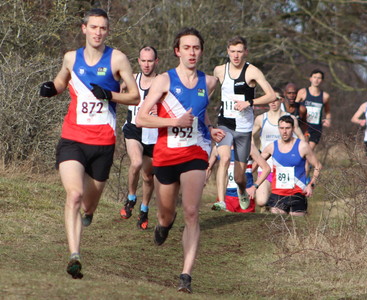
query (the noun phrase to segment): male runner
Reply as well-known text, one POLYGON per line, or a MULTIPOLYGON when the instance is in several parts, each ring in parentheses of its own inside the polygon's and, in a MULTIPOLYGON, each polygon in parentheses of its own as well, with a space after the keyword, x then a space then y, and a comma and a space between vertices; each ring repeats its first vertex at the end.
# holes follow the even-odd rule
POLYGON ((306 118, 307 116, 307 110, 305 106, 304 105, 300 105, 300 103, 295 102, 297 94, 297 88, 295 84, 293 83, 289 83, 285 86, 284 91, 284 101, 281 108, 282 110, 287 112, 294 116, 298 119, 300 128, 306 130, 307 128, 306 118))
POLYGON ((238 186, 239 199, 241 203, 241 207, 245 209, 249 206, 250 200, 245 191, 246 185, 245 173, 247 161, 250 153, 251 143, 251 133, 254 120, 253 105, 261 105, 269 103, 275 99, 275 93, 263 74, 258 68, 246 61, 248 52, 246 39, 240 36, 236 36, 228 41, 227 46, 227 52, 230 60, 225 64, 215 67, 214 74, 219 80, 221 84, 221 99, 222 103, 218 119, 218 127, 226 132, 226 136, 218 145, 218 152, 220 159, 217 174, 217 185, 219 202, 214 203, 214 206, 221 206, 217 209, 225 209, 225 194, 227 182, 226 178, 231 156, 231 146, 234 146, 235 157, 234 168, 234 179, 238 186), (258 84, 265 94, 261 97, 255 98, 255 88, 258 84))
POLYGON ((315 185, 321 169, 321 164, 310 146, 307 142, 293 137, 294 131, 294 118, 288 115, 284 115, 279 119, 278 124, 279 131, 281 138, 269 144, 262 152, 262 156, 267 159, 272 155, 273 165, 272 192, 266 205, 270 206, 270 212, 278 214, 288 214, 296 216, 302 216, 306 214, 307 210, 307 197, 312 196, 315 185), (306 161, 310 164, 314 166, 314 171, 310 183, 306 184, 306 161))
POLYGON ((165 241, 176 217, 176 201, 181 188, 185 226, 182 238, 184 257, 184 263, 178 291, 191 293, 191 273, 198 248, 200 231, 199 220, 199 207, 205 182, 206 171, 208 164, 208 154, 210 150, 210 136, 218 143, 224 136, 224 131, 212 127, 206 111, 209 101, 209 96, 214 89, 217 82, 215 77, 206 75, 202 72, 197 70, 197 65, 202 54, 204 41, 199 32, 193 28, 185 28, 176 35, 174 42, 174 53, 179 59, 179 65, 175 68, 157 76, 152 85, 149 93, 138 113, 136 121, 138 126, 159 128, 158 140, 154 150, 153 160, 155 188, 158 211, 158 223, 154 231, 154 240, 157 245, 162 245, 165 241), (150 111, 156 104, 158 116, 151 116, 150 111))
POLYGON ((80 252, 80 245, 82 225, 88 226, 91 222, 109 174, 113 159, 115 143, 115 125, 116 121, 115 108, 117 103, 136 105, 139 103, 139 95, 130 64, 126 55, 119 51, 108 47, 104 43, 109 31, 109 20, 106 12, 100 9, 93 9, 85 13, 82 26, 82 31, 86 37, 86 45, 78 50, 67 52, 64 57, 61 69, 54 80, 41 84, 40 95, 44 97, 51 97, 61 93, 69 86, 71 100, 68 111, 63 124, 60 142, 57 147, 56 158, 56 165, 66 192, 65 221, 66 232, 71 256, 66 271, 74 278, 82 278, 80 252), (121 79, 126 83, 128 93, 119 93, 121 79), (83 221, 80 212, 81 208, 84 212, 83 221))
POLYGON ((324 79, 324 73, 320 70, 316 69, 311 72, 310 77, 310 81, 311 85, 307 88, 303 88, 299 91, 297 95, 296 102, 307 107, 307 124, 308 126, 306 136, 310 136, 308 140, 313 151, 319 142, 321 138, 323 126, 330 127, 331 123, 330 101, 330 97, 328 93, 323 91, 320 87, 324 79), (326 116, 323 119, 323 113, 326 116))
POLYGON ((357 124, 361 127, 365 127, 364 140, 365 150, 366 156, 367 154, 367 129, 366 125, 367 113, 367 102, 365 102, 360 105, 360 106, 351 119, 351 122, 357 124), (364 117, 362 120, 361 117, 364 116, 364 117))
MULTIPOLYGON (((278 121, 281 116, 290 114, 281 110, 281 101, 283 97, 280 90, 275 89, 276 98, 273 102, 269 103, 269 111, 257 116, 255 119, 252 135, 253 134, 254 142, 259 136, 260 142, 260 150, 262 151, 267 145, 280 138, 280 135, 278 127, 278 121)), ((256 200, 257 204, 261 207, 265 206, 271 193, 272 173, 270 174, 262 185, 257 189, 256 194, 256 200)), ((292 118, 294 118, 294 132, 299 139, 305 140, 302 132, 298 125, 297 118, 292 115, 292 118)), ((272 169, 272 160, 270 159, 267 161, 272 169)), ((259 167, 259 175, 263 171, 259 167)))
POLYGON ((121 217, 125 219, 130 218, 137 199, 136 194, 140 173, 141 170, 143 182, 142 187, 143 196, 137 223, 137 227, 145 230, 148 226, 148 207, 153 191, 154 187, 152 161, 153 149, 157 139, 158 131, 156 128, 138 128, 135 124, 136 115, 142 104, 148 92, 153 80, 157 76, 156 69, 158 62, 158 57, 156 49, 150 46, 145 46, 140 49, 138 61, 141 71, 140 73, 134 74, 139 90, 141 100, 138 106, 129 106, 127 120, 123 127, 123 131, 128 155, 130 159, 130 165, 128 173, 128 195, 124 206, 120 212, 121 217))

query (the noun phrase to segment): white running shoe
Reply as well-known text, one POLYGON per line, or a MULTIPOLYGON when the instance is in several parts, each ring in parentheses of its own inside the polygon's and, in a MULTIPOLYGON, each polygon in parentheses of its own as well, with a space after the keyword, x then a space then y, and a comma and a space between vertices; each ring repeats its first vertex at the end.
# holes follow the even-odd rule
POLYGON ((219 202, 215 202, 212 207, 211 209, 217 211, 226 211, 227 209, 226 210, 226 206, 225 202, 221 201, 219 202))
POLYGON ((239 202, 241 209, 245 210, 249 207, 250 203, 250 199, 247 194, 245 190, 244 194, 241 194, 239 188, 237 188, 237 191, 239 202))

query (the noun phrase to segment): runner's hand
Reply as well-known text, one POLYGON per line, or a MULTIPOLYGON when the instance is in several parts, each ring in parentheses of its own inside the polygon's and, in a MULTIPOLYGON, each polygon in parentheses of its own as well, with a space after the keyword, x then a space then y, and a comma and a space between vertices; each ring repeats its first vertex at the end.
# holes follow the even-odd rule
POLYGON ((186 128, 191 127, 193 123, 194 117, 195 116, 191 114, 192 110, 192 108, 189 109, 189 110, 184 113, 181 117, 177 119, 178 125, 177 123, 177 127, 186 128))
POLYGON ((48 81, 43 83, 40 88, 40 96, 45 97, 51 97, 57 95, 57 93, 58 93, 54 84, 52 81, 48 81))
POLYGON ((212 128, 210 132, 211 135, 211 139, 212 138, 214 142, 218 143, 224 138, 226 134, 224 130, 216 128, 212 128))
POLYGON ((98 85, 93 83, 91 83, 92 88, 93 86, 92 90, 91 90, 95 97, 100 100, 112 100, 112 95, 111 91, 104 89, 98 85))

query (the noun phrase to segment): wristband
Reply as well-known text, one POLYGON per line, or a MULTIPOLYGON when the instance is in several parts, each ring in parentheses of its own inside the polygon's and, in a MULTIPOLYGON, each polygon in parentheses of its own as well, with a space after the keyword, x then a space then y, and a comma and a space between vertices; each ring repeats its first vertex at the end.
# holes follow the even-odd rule
POLYGON ((51 81, 47 82, 45 82, 41 85, 40 90, 40 96, 45 97, 51 97, 57 95, 58 92, 57 91, 53 82, 51 81))
POLYGON ((255 183, 254 182, 253 187, 254 185, 257 190, 259 187, 259 185, 255 183))
POLYGON ((248 101, 250 103, 250 107, 253 107, 254 103, 253 99, 247 99, 244 101, 248 101))
POLYGON ((313 189, 315 188, 315 184, 313 182, 311 185, 312 190, 313 189))

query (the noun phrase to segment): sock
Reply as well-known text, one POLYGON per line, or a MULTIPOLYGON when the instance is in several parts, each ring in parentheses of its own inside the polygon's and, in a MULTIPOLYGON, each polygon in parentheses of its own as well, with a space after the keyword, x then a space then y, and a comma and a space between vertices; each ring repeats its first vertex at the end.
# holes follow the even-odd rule
POLYGON ((141 205, 140 210, 144 212, 148 212, 149 208, 149 206, 142 204, 141 205))
POLYGON ((71 259, 80 260, 81 258, 79 253, 72 253, 70 256, 70 261, 71 259))
POLYGON ((128 194, 128 199, 129 201, 133 201, 136 202, 136 197, 137 199, 136 195, 134 195, 128 194))

